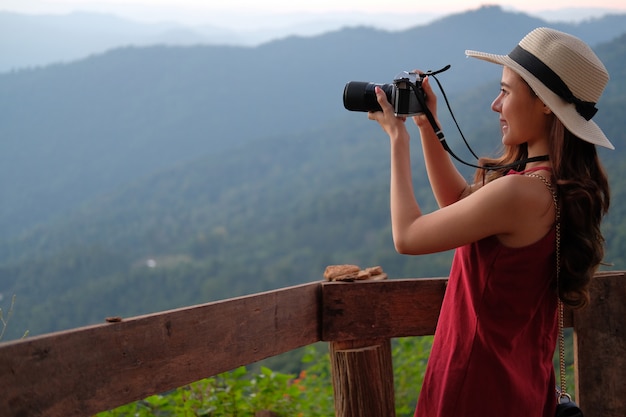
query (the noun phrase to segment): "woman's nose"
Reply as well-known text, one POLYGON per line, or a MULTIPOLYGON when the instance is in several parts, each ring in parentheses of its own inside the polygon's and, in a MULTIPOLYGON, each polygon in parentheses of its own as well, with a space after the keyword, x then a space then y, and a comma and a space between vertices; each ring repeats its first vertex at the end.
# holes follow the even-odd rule
POLYGON ((500 105, 500 99, 499 101, 500 96, 497 96, 491 104, 491 108, 494 112, 498 112, 499 114, 501 106, 500 105))

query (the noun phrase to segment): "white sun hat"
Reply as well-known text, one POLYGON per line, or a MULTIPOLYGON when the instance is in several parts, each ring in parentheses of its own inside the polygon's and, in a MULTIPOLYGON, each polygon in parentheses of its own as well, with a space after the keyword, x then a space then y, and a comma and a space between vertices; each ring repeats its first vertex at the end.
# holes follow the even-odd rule
POLYGON ((467 56, 476 58, 509 67, 522 77, 537 95, 553 112, 568 130, 581 139, 593 144, 613 149, 614 147, 596 123, 591 120, 597 110, 596 105, 609 79, 609 75, 605 67, 589 46, 581 40, 571 35, 549 28, 537 28, 524 37, 508 55, 499 55, 469 50, 464 51, 467 56))

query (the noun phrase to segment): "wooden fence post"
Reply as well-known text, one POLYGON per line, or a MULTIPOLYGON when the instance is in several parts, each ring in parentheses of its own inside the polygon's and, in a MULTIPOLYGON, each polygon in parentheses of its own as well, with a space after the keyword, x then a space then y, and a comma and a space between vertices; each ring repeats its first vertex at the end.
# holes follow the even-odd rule
POLYGON ((626 417, 626 277, 623 271, 617 272, 598 273, 591 283, 591 301, 589 306, 580 311, 574 311, 574 345, 576 376, 576 391, 577 401, 587 417, 626 417))
POLYGON ((395 416, 395 411, 393 371, 390 339, 383 340, 330 342, 330 356, 333 381, 336 417, 366 417, 395 416))
MULTIPOLYGON (((395 398, 391 343, 390 338, 376 338, 369 340, 343 340, 331 341, 329 347, 336 417, 395 417, 395 398)), ((368 268, 364 270, 352 265, 344 265, 335 267, 331 266, 326 269, 324 277, 327 281, 382 280, 387 278, 380 267, 368 268)))

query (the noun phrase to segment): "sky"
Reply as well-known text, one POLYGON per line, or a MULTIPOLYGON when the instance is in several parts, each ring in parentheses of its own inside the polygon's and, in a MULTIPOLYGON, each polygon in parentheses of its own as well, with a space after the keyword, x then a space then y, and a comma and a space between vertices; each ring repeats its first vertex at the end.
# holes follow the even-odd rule
MULTIPOLYGON (((438 0, 429 2, 412 0, 314 0, 307 1, 295 0, 290 1, 282 0, 0 0, 0 10, 34 14, 64 14, 74 11, 104 12, 144 22, 174 21, 186 24, 210 24, 228 27, 266 27, 283 24, 297 15, 300 19, 304 15, 311 19, 319 15, 337 14, 337 18, 351 14, 366 14, 374 21, 378 15, 388 23, 390 14, 397 16, 397 25, 402 26, 402 15, 423 15, 425 19, 477 8, 485 4, 498 4, 509 10, 521 11, 531 14, 565 8, 589 8, 591 4, 594 8, 613 9, 626 13, 626 0, 597 0, 591 3, 588 0, 552 0, 548 3, 544 0, 507 0, 498 2, 479 0, 438 0)), ((415 22, 414 16, 410 21, 415 22)))

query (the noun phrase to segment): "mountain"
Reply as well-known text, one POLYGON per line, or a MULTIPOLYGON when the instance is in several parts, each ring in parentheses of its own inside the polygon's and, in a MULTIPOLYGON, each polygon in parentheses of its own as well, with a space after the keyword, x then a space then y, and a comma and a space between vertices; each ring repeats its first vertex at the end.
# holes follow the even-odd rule
MULTIPOLYGON (((352 11, 346 12, 264 14, 260 11, 242 10, 237 13, 213 12, 194 16, 193 21, 204 20, 203 24, 181 23, 173 21, 173 15, 158 23, 148 23, 114 15, 83 11, 60 15, 44 14, 22 14, 0 10, 0 72, 36 67, 77 60, 112 49, 129 46, 167 45, 188 46, 203 44, 210 45, 254 46, 291 36, 314 36, 348 27, 365 26, 392 31, 399 31, 428 24, 441 17, 442 13, 414 12, 399 11, 388 13, 361 13, 352 11)), ((620 10, 589 8, 569 8, 535 12, 533 16, 548 22, 567 22, 573 24, 611 15, 620 14, 620 10)))
POLYGON ((65 15, 27 15, 8 12, 0 12, 0 72, 23 68, 43 66, 56 63, 73 61, 112 49, 131 45, 142 46, 160 44, 188 45, 204 43, 209 44, 231 42, 236 43, 240 41, 235 33, 207 25, 200 30, 173 23, 139 23, 111 15, 81 12, 77 12, 65 15))
POLYGON ((235 16, 208 15, 204 18, 213 23, 185 24, 168 21, 157 23, 147 23, 135 21, 109 14, 78 12, 62 15, 31 15, 0 11, 0 72, 37 67, 78 60, 113 49, 131 46, 173 45, 178 46, 211 45, 254 46, 291 36, 314 36, 348 26, 361 26, 384 27, 394 30, 418 25, 434 19, 438 14, 381 13, 374 15, 354 12, 311 14, 282 13, 278 15, 260 15, 253 12, 239 13, 235 16))
MULTIPOLYGON (((10 331, 13 338, 27 329, 33 334, 98 322, 107 316, 140 314, 319 279, 326 264, 354 262, 363 266, 380 265, 393 277, 447 275, 450 253, 421 257, 400 256, 392 248, 388 209, 388 145, 381 131, 362 113, 345 112, 340 101, 344 84, 352 79, 389 83, 397 71, 421 65, 434 69, 451 62, 453 68, 439 76, 468 141, 482 153, 493 150, 498 125, 488 106, 498 90, 499 68, 463 56, 465 48, 508 52, 524 33, 546 22, 526 15, 489 7, 440 19, 427 26, 399 32, 352 28, 307 38, 293 37, 256 47, 213 46, 121 48, 77 62, 0 74, 0 265, 0 297, 18 296, 10 331)), ((625 266, 626 223, 623 163, 624 128, 626 36, 617 24, 615 32, 603 34, 592 44, 612 75, 597 118, 619 150, 603 153, 613 186, 613 208, 607 223, 608 259, 619 269, 625 266)), ((426 210, 434 207, 418 153, 414 155, 416 189, 426 210)), ((439 110, 450 145, 464 157, 465 152, 442 103, 439 110)), ((561 28, 575 34, 587 28, 583 23, 561 28)))
MULTIPOLYGON (((452 70, 441 75, 449 92, 455 94, 472 89, 499 76, 499 68, 464 58, 464 49, 480 49, 506 53, 528 31, 547 22, 519 13, 508 13, 497 7, 486 7, 440 19, 427 26, 396 32, 388 32, 364 27, 347 29, 309 38, 293 37, 252 48, 215 46, 121 48, 76 62, 8 73, 0 76, 0 188, 3 200, 12 202, 0 207, 0 234, 9 237, 39 222, 45 222, 95 196, 138 178, 205 153, 217 153, 266 135, 301 131, 304 126, 320 126, 342 114, 341 94, 345 83, 352 80, 390 82, 399 71, 419 67, 436 69, 452 63, 452 70)), ((622 32, 626 15, 619 18, 606 18, 614 32, 593 35, 588 41, 592 44, 610 40, 622 32)), ((575 34, 586 30, 586 23, 557 27, 575 34)))

